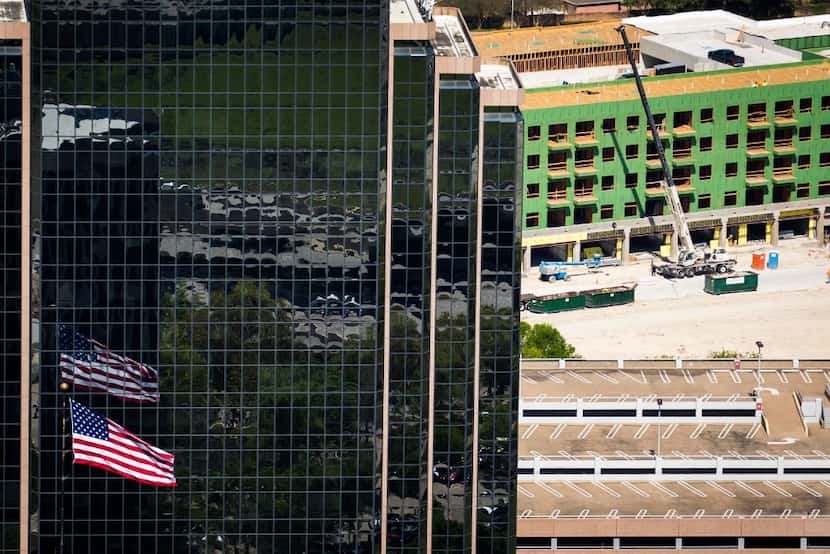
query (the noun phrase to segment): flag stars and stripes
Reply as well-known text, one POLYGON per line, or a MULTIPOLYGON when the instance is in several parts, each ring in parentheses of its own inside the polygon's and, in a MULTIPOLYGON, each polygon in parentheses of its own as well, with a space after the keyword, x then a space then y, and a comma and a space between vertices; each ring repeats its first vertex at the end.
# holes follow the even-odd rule
POLYGON ((135 481, 155 486, 176 487, 176 481, 173 471, 175 456, 149 444, 111 420, 101 417, 90 409, 70 399, 70 410, 72 425, 72 442, 73 460, 75 464, 93 466, 135 481))
POLYGON ((106 393, 124 400, 139 402, 159 402, 158 372, 147 365, 114 353, 104 345, 75 332, 72 328, 66 325, 59 325, 60 366, 61 379, 74 385, 76 388, 106 393))

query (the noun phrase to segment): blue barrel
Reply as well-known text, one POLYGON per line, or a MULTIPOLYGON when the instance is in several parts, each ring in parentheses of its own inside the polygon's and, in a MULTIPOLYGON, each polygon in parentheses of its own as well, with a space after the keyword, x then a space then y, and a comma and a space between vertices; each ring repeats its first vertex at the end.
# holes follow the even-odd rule
POLYGON ((780 255, 778 251, 769 251, 767 254, 767 267, 770 269, 777 269, 779 266, 779 257, 780 255))

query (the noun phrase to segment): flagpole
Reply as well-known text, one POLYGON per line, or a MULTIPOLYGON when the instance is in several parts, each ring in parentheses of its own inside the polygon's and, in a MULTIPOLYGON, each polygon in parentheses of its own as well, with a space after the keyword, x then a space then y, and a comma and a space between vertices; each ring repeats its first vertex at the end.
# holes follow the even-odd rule
POLYGON ((61 480, 59 500, 60 504, 59 511, 59 534, 60 540, 58 553, 64 554, 64 535, 65 495, 66 481, 68 476, 66 464, 68 435, 67 430, 67 419, 69 418, 68 399, 69 384, 65 382, 61 382, 59 386, 60 391, 63 393, 62 398, 61 433, 62 437, 61 456, 61 480))

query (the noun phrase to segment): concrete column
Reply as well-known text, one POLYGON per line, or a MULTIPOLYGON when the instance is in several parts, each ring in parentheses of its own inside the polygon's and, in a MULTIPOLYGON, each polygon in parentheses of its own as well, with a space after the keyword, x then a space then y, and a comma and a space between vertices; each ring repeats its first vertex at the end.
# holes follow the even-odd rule
POLYGON ((574 244, 570 243, 567 243, 566 247, 567 251, 566 260, 570 262, 574 261, 574 244))
POLYGON ((773 246, 778 246, 779 238, 780 214, 781 213, 775 212, 773 214, 773 220, 771 224, 770 237, 770 244, 773 246))
POLYGON ((818 245, 821 247, 825 246, 825 213, 826 207, 821 205, 818 209, 817 222, 817 235, 818 245))
POLYGON ((679 252, 679 234, 676 232, 671 232, 671 259, 677 259, 679 252))
POLYGON ((721 224, 719 238, 719 246, 723 248, 727 247, 728 229, 728 218, 721 219, 721 224))
POLYGON ((573 261, 581 261, 581 241, 577 240, 574 244, 573 251, 573 261))
POLYGON ((748 244, 748 224, 738 224, 738 232, 737 243, 739 246, 748 244))
POLYGON ((630 255, 630 236, 631 230, 627 228, 623 230, 624 235, 622 241, 622 264, 625 265, 628 263, 628 259, 630 255))
POLYGON ((523 248, 522 272, 525 276, 529 273, 531 268, 531 247, 529 246, 523 248))

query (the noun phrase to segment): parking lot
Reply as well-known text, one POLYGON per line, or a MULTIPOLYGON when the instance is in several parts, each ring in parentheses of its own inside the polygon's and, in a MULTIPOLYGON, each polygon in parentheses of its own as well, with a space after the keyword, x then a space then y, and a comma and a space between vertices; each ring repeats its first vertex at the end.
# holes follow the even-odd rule
POLYGON ((675 482, 635 481, 608 482, 576 481, 520 483, 518 491, 518 517, 544 516, 551 517, 615 517, 619 516, 708 517, 731 517, 735 516, 754 517, 770 516, 783 517, 816 517, 830 515, 830 481, 791 482, 787 481, 700 481, 688 482, 680 480, 675 482))
MULTIPOLYGON (((579 415, 554 423, 525 418, 519 429, 519 458, 540 467, 574 467, 568 463, 591 459, 616 460, 635 468, 637 461, 661 459, 675 467, 693 464, 696 459, 728 459, 738 467, 782 459, 823 463, 830 461, 830 431, 815 423, 802 425, 797 396, 825 398, 825 389, 830 383, 830 362, 781 360, 762 360, 759 368, 756 360, 743 360, 737 368, 733 360, 683 361, 680 368, 673 360, 569 361, 563 366, 557 361, 523 360, 520 407, 580 405, 579 415), (612 402, 648 404, 660 398, 664 406, 677 401, 736 403, 764 406, 757 421, 708 421, 640 417, 643 421, 632 422, 614 411, 612 402), (796 415, 801 423, 788 436, 772 435, 767 430, 775 427, 778 414, 766 408, 776 403, 796 415), (582 417, 592 406, 603 405, 612 413, 609 417, 582 417)), ((519 483, 519 513, 527 517, 613 517, 618 516, 715 517, 818 517, 830 514, 830 480, 799 479, 786 475, 757 476, 711 475, 677 479, 628 475, 592 477, 582 474, 564 475, 536 470, 519 483)))

